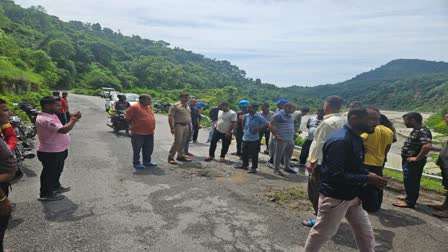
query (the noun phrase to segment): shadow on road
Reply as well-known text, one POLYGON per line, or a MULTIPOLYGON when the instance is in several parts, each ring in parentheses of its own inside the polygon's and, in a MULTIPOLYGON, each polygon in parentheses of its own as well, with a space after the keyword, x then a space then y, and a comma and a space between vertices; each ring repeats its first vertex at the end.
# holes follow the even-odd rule
POLYGON ((145 169, 143 170, 136 171, 135 170, 134 175, 151 175, 162 176, 166 174, 164 170, 158 167, 154 167, 152 168, 145 169))
POLYGON ((413 226, 417 225, 421 225, 426 223, 425 221, 419 218, 403 212, 397 210, 391 209, 382 209, 381 211, 377 213, 371 215, 377 216, 380 223, 386 227, 394 228, 399 227, 413 226))
MULTIPOLYGON (((395 235, 392 231, 379 229, 374 229, 374 232, 376 244, 375 251, 380 252, 385 251, 389 251, 393 250, 393 242, 395 235)), ((332 239, 336 244, 356 249, 358 248, 351 229, 350 225, 346 223, 342 223, 336 235, 332 239)))
POLYGON ((63 222, 69 222, 78 221, 85 218, 89 217, 94 216, 93 209, 86 210, 88 212, 80 215, 76 215, 79 208, 79 206, 66 197, 63 200, 51 202, 41 202, 45 216, 48 221, 63 222))

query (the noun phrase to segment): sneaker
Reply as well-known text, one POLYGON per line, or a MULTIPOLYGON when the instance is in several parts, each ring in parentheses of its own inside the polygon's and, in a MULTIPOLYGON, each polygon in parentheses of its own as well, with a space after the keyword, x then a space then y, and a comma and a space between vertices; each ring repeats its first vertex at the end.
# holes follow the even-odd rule
POLYGON ((134 164, 134 169, 137 170, 141 170, 145 169, 145 166, 141 164, 136 164, 135 166, 134 164))
POLYGON ((296 174, 296 171, 292 170, 294 169, 289 168, 285 168, 284 171, 291 174, 296 174))
POLYGON ((62 194, 63 193, 68 192, 72 189, 69 187, 64 187, 60 186, 62 187, 57 188, 54 192, 58 194, 62 194))
POLYGON ((150 162, 149 163, 145 163, 143 164, 144 166, 149 168, 154 167, 158 166, 157 165, 156 163, 150 162))
POLYGON ((60 194, 50 194, 52 195, 40 196, 41 197, 37 200, 44 201, 56 201, 61 200, 65 198, 66 197, 60 194))

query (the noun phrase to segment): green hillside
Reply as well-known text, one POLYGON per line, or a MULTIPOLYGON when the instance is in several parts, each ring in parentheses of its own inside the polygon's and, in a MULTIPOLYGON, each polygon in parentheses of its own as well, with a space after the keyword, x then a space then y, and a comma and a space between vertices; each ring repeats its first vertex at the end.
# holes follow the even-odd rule
POLYGON ((343 83, 313 87, 297 87, 281 88, 246 77, 245 72, 227 61, 211 59, 184 49, 171 47, 168 42, 145 39, 138 36, 126 36, 97 24, 89 24, 76 21, 64 22, 56 17, 48 15, 42 7, 23 8, 9 0, 0 0, 0 94, 34 95, 38 92, 47 92, 51 89, 72 89, 95 90, 104 86, 114 87, 124 91, 149 92, 159 99, 173 100, 179 90, 188 90, 208 102, 215 103, 223 99, 235 103, 240 97, 258 101, 272 101, 280 97, 288 98, 301 106, 305 105, 316 108, 321 105, 322 99, 329 95, 340 95, 348 102, 355 100, 389 109, 411 110, 415 109, 430 110, 448 106, 448 63, 419 60, 394 60, 376 69, 359 75, 343 83))

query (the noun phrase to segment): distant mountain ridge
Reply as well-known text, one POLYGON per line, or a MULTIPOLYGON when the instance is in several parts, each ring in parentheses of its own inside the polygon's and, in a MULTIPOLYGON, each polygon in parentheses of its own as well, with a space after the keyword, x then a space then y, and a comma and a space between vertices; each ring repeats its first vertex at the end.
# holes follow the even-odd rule
MULTIPOLYGON (((439 108, 448 106, 448 63, 416 59, 397 59, 370 71, 362 73, 351 79, 337 84, 323 85, 305 89, 301 88, 297 88, 298 94, 305 96, 311 96, 321 99, 330 95, 338 95, 344 98, 347 103, 355 100, 360 101, 366 104, 378 106, 385 109, 411 110, 416 109, 433 111, 439 108)), ((293 92, 292 88, 288 89, 293 92)))

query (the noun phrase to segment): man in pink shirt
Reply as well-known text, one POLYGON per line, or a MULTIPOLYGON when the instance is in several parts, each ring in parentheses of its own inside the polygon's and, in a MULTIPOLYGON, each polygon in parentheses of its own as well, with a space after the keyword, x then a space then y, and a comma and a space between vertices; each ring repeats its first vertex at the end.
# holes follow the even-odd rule
POLYGON ((80 112, 75 113, 67 124, 63 125, 59 119, 56 113, 60 111, 61 107, 60 97, 48 96, 50 97, 44 97, 40 102, 43 111, 37 116, 36 123, 37 132, 39 143, 37 152, 38 158, 41 162, 43 167, 40 179, 41 183, 40 194, 40 200, 45 201, 51 201, 63 199, 62 193, 70 191, 70 187, 62 187, 59 180, 64 167, 64 162, 68 155, 68 150, 70 143, 70 138, 68 134, 73 128, 81 116, 80 112))

